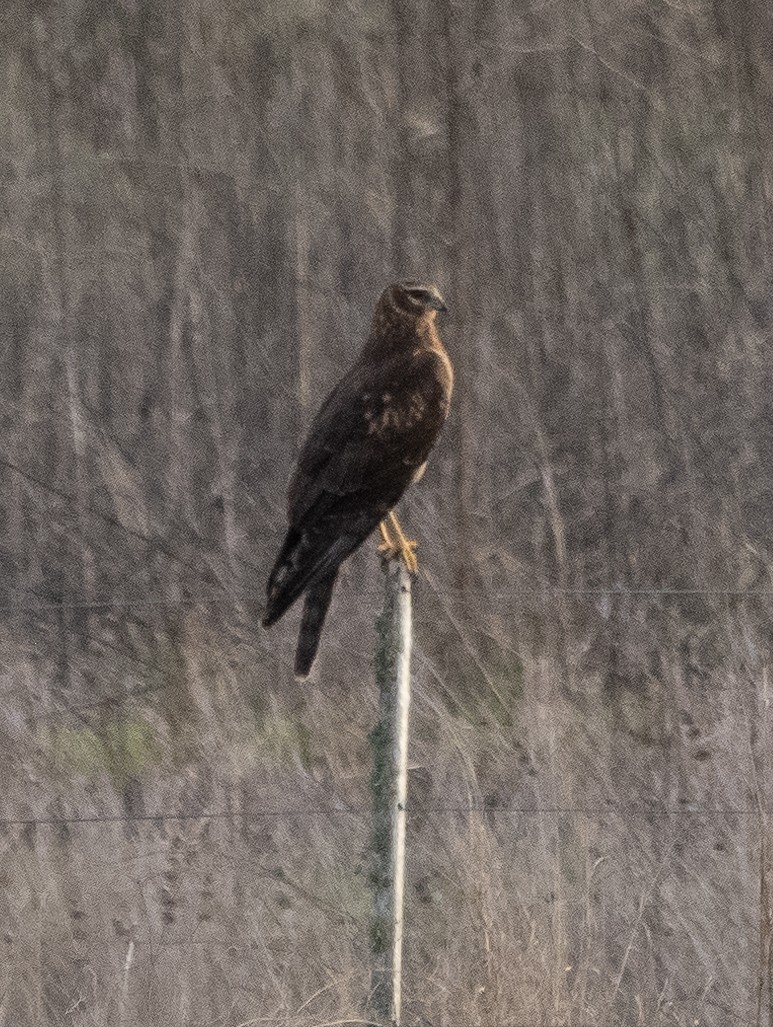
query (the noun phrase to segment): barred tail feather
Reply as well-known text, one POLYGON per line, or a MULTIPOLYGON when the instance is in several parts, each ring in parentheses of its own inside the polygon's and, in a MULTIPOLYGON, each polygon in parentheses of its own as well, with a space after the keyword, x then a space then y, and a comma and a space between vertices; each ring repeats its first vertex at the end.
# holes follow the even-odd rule
POLYGON ((305 679, 309 674, 317 652, 324 622, 330 603, 337 575, 337 567, 334 572, 311 586, 306 594, 296 653, 294 673, 297 679, 305 679))

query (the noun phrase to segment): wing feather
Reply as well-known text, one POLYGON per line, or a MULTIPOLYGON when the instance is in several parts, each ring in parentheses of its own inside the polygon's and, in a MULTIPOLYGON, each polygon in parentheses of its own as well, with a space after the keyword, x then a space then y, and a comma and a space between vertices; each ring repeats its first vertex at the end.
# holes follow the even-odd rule
POLYGON ((359 361, 333 390, 311 424, 289 488, 289 532, 269 580, 268 601, 264 625, 276 621, 303 591, 333 574, 343 561, 367 538, 387 513, 393 508, 428 457, 447 415, 450 390, 447 362, 433 350, 422 350, 378 363, 359 361))
POLYGON ((364 501, 374 502, 386 512, 393 507, 429 454, 446 417, 448 405, 444 390, 442 358, 432 351, 422 351, 408 359, 402 357, 375 366, 359 363, 340 381, 313 421, 299 458, 289 491, 290 524, 299 525, 313 512, 318 516, 326 508, 335 506, 340 514, 348 505, 357 508, 364 501))

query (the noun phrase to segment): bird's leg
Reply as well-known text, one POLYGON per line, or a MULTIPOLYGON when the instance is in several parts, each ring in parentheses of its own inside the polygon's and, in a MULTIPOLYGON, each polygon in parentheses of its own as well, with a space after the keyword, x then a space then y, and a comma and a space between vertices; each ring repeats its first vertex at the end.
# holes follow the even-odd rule
POLYGON ((417 542, 406 538, 401 528, 394 511, 390 511, 387 519, 397 539, 397 545, 393 547, 396 551, 396 553, 403 561, 408 571, 412 574, 418 573, 418 564, 416 554, 417 542))
POLYGON ((417 543, 406 538, 393 511, 391 511, 384 520, 379 523, 378 528, 383 541, 378 547, 378 551, 384 561, 396 559, 402 559, 409 572, 413 574, 417 574, 418 566, 415 552, 417 543), (396 537, 396 542, 390 533, 389 526, 396 537))
POLYGON ((386 519, 379 523, 378 528, 382 541, 377 550, 384 561, 398 558, 400 554, 400 549, 394 543, 388 531, 386 519))

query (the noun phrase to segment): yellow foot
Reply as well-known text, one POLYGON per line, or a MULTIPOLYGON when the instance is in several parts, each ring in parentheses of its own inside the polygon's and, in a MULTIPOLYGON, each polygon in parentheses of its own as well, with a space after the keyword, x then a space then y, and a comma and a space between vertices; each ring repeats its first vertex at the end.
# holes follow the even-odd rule
POLYGON ((416 554, 417 542, 406 538, 403 533, 395 515, 392 511, 386 519, 379 524, 379 530, 383 541, 378 547, 378 551, 384 562, 401 558, 409 573, 416 575, 418 571, 418 564, 416 554), (397 541, 395 543, 387 527, 387 522, 390 524, 397 537, 397 541))
POLYGON ((402 560, 410 574, 416 575, 418 571, 418 564, 416 554, 417 542, 404 538, 399 542, 395 543, 390 540, 383 542, 376 548, 384 563, 394 560, 402 560))
POLYGON ((400 552, 399 548, 394 545, 391 541, 384 541, 377 546, 377 551, 383 562, 387 562, 399 558, 400 552))
POLYGON ((413 575, 417 575, 418 571, 418 563, 416 554, 417 542, 404 537, 401 541, 400 557, 403 561, 408 571, 413 575))

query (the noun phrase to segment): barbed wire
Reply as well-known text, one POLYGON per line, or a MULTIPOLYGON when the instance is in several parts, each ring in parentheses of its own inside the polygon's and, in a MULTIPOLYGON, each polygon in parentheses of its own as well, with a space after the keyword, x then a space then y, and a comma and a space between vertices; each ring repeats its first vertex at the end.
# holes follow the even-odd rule
MULTIPOLYGON (((547 586, 503 591, 489 591, 482 588, 467 597, 479 596, 498 601, 525 597, 542 598, 553 598, 559 596, 611 597, 630 598, 642 597, 697 596, 731 597, 735 598, 756 597, 773 597, 773 589, 646 588, 636 589, 602 588, 555 588, 547 586)), ((220 597, 216 598, 183 597, 164 599, 109 599, 49 601, 32 604, 8 602, 0 602, 0 613, 20 613, 54 611, 73 609, 89 610, 175 608, 189 608, 199 606, 228 608, 240 605, 240 599, 220 597)), ((365 594, 375 599, 381 597, 381 592, 366 590, 365 594)))
POLYGON ((55 611, 69 609, 97 610, 102 609, 126 609, 177 608, 199 606, 235 606, 239 600, 216 598, 208 599, 183 597, 174 599, 120 600, 109 599, 41 602, 37 604, 21 605, 10 603, 0 603, 0 612, 26 612, 55 611))
MULTIPOLYGON (((373 815, 370 808, 312 808, 291 810, 258 810, 246 812, 227 811, 131 814, 90 814, 86 815, 0 818, 0 826, 66 826, 77 824, 178 822, 223 820, 240 821, 279 819, 333 818, 337 816, 348 816, 360 819, 368 819, 373 815)), ((437 806, 429 807, 408 805, 407 810, 409 816, 445 814, 472 815, 580 815, 590 817, 612 816, 623 819, 636 817, 763 816, 769 811, 761 808, 640 808, 561 806, 548 807, 456 806, 437 806)))

